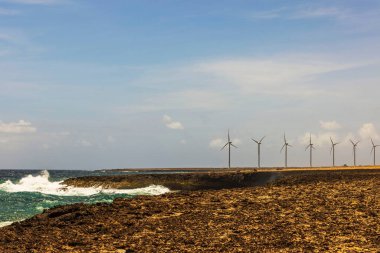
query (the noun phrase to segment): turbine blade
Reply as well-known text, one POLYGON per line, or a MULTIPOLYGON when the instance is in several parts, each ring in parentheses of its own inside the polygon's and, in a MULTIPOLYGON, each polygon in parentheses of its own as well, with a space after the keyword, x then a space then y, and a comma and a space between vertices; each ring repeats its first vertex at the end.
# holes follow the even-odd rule
POLYGON ((330 140, 333 145, 334 143, 331 137, 330 136, 330 140))
POLYGON ((305 151, 310 147, 311 147, 311 145, 307 145, 309 146, 306 146, 305 151))
POLYGON ((331 156, 333 150, 333 146, 331 146, 330 153, 331 156))
POLYGON ((230 142, 230 138, 229 129, 228 130, 228 142, 230 142))
POLYGON ((375 145, 371 137, 371 142, 373 146, 375 145))
POLYGON ((260 143, 261 143, 266 136, 264 136, 260 139, 260 143))
POLYGON ((350 142, 353 144, 351 145, 355 145, 353 141, 350 139, 350 142))
POLYGON ((228 142, 220 149, 222 150, 230 143, 228 142))
POLYGON ((230 145, 236 148, 239 148, 231 143, 230 145))
POLYGON ((286 145, 287 144, 284 144, 281 149, 280 152, 282 152, 282 151, 286 145))
POLYGON ((373 146, 370 153, 371 155, 373 151, 375 146, 373 146))
POLYGON ((260 143, 256 140, 252 138, 251 137, 252 140, 258 144, 260 143))
POLYGON ((292 147, 293 147, 293 146, 289 144, 286 146, 292 147))
POLYGON ((286 144, 286 137, 284 132, 284 141, 286 144))

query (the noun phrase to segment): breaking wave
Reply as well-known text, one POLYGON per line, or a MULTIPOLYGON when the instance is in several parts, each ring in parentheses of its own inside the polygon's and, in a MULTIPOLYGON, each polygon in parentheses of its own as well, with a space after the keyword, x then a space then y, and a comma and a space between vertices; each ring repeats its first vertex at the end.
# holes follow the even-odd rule
POLYGON ((8 221, 4 222, 0 222, 0 227, 2 227, 7 226, 12 224, 14 222, 8 221))
POLYGON ((117 194, 140 195, 158 195, 166 193, 170 191, 169 189, 163 186, 157 185, 153 185, 146 187, 142 188, 130 189, 105 189, 101 187, 76 187, 64 185, 63 181, 59 181, 53 182, 49 180, 50 176, 48 171, 45 170, 41 172, 41 174, 36 176, 30 175, 23 177, 19 182, 15 183, 9 180, 1 184, 0 185, 0 190, 8 192, 38 192, 44 194, 62 196, 89 196, 99 194, 117 194))

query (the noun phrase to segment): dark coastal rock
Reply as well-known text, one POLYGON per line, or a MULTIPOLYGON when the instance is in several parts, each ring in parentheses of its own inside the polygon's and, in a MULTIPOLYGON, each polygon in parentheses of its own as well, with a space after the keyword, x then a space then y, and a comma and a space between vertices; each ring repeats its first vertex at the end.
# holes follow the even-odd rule
POLYGON ((275 182, 289 183, 287 184, 303 183, 327 180, 339 180, 347 174, 355 174, 358 179, 362 175, 366 176, 369 174, 378 172, 378 170, 368 169, 359 169, 357 170, 333 170, 329 171, 323 170, 291 170, 283 171, 279 170, 267 171, 258 171, 249 170, 209 172, 200 172, 169 174, 141 174, 127 175, 105 176, 92 176, 73 178, 65 180, 64 184, 71 186, 82 187, 98 187, 118 189, 132 189, 146 187, 152 185, 162 185, 174 191, 179 190, 198 190, 221 189, 261 186, 275 182), (331 178, 325 175, 334 175, 331 178), (305 176, 299 178, 293 176, 305 176))
POLYGON ((268 186, 171 193, 159 196, 142 196, 132 199, 116 198, 112 204, 101 203, 92 205, 76 204, 52 208, 32 218, 0 229, 0 252, 182 252, 380 252, 380 171, 364 172, 352 171, 348 173, 330 172, 316 173, 313 178, 306 174, 294 174, 284 177, 268 186))
POLYGON ((100 186, 105 188, 124 189, 130 189, 146 187, 152 185, 161 185, 173 190, 190 190, 213 189, 221 189, 264 185, 278 177, 278 172, 260 172, 248 171, 246 172, 209 172, 166 174, 142 174, 128 175, 106 176, 94 176, 73 178, 65 181, 64 184, 79 187, 87 187, 100 186))

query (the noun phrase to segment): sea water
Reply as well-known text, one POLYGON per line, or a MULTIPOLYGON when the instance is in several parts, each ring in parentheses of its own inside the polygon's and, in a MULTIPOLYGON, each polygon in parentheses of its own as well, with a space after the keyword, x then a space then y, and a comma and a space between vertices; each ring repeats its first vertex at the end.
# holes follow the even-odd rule
POLYGON ((23 170, 0 170, 0 227, 8 225, 16 221, 20 221, 42 212, 45 209, 60 205, 70 204, 79 202, 86 203, 111 202, 117 197, 130 198, 137 195, 158 195, 171 191, 167 188, 162 186, 153 185, 143 188, 121 190, 115 189, 104 189, 100 187, 91 187, 85 188, 68 186, 63 184, 63 181, 68 178, 83 176, 106 175, 119 174, 123 172, 97 171, 86 171, 50 170, 37 171, 23 170))

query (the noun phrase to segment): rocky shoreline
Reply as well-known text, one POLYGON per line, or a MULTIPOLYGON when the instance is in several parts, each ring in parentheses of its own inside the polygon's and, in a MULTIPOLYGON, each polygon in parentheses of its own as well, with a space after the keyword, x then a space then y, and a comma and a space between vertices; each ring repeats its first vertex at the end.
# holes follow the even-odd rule
POLYGON ((346 252, 380 252, 380 170, 356 170, 350 171, 298 172, 279 177, 270 184, 265 186, 233 188, 229 189, 185 191, 157 196, 148 196, 131 199, 117 199, 111 204, 100 203, 95 205, 77 204, 52 208, 32 218, 0 229, 0 252, 297 252, 301 251, 346 252))
POLYGON ((165 174, 137 174, 127 175, 105 176, 93 176, 73 178, 64 181, 64 185, 79 187, 98 187, 118 189, 131 189, 147 187, 151 185, 162 185, 174 191, 181 190, 194 190, 217 189, 223 189, 243 187, 250 187, 264 185, 273 181, 281 175, 276 172, 262 172, 246 171, 242 172, 238 171, 231 171, 229 172, 197 172, 187 173, 165 174))
POLYGON ((363 167, 359 169, 350 169, 328 170, 310 169, 306 168, 290 169, 285 170, 281 169, 275 169, 258 171, 254 169, 217 170, 213 171, 203 170, 200 169, 192 172, 165 174, 133 174, 109 176, 88 176, 68 179, 64 181, 64 185, 79 187, 99 187, 117 189, 131 189, 147 187, 151 185, 162 185, 174 191, 221 189, 225 189, 247 187, 263 186, 282 178, 296 175, 309 176, 310 180, 321 174, 324 175, 327 173, 339 175, 341 174, 364 173, 370 173, 374 171, 380 171, 376 169, 363 167))

